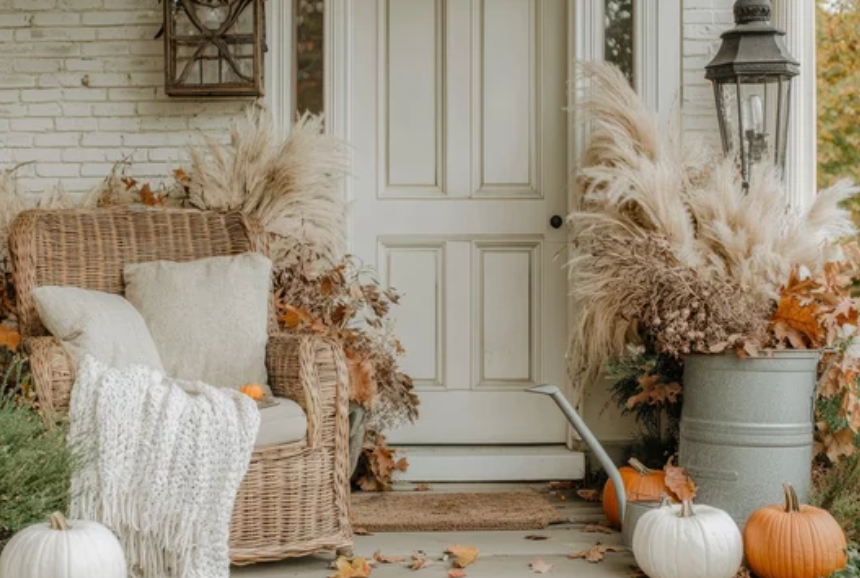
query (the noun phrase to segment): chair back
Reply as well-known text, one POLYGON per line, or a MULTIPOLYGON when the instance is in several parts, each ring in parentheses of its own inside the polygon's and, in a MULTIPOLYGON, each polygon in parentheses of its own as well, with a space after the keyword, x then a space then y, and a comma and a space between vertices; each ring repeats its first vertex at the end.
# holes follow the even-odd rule
POLYGON ((32 291, 41 285, 72 286, 116 294, 124 292, 123 271, 126 264, 163 260, 182 262, 217 256, 230 256, 252 251, 265 252, 265 237, 257 223, 240 212, 219 213, 190 210, 125 207, 109 209, 33 210, 22 212, 10 227, 9 245, 16 291, 20 333, 26 338, 46 334, 34 306, 32 291))

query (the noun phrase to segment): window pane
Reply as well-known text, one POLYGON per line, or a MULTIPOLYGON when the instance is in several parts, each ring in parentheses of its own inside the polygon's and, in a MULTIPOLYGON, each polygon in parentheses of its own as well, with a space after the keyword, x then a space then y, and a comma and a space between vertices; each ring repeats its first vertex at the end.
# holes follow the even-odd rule
POLYGON ((296 73, 295 88, 295 112, 300 114, 309 111, 313 113, 323 113, 324 98, 324 0, 293 0, 295 21, 295 69, 296 73))
POLYGON ((633 0, 605 0, 605 37, 604 54, 605 60, 618 66, 632 84, 634 79, 633 39, 634 35, 634 15, 633 0))

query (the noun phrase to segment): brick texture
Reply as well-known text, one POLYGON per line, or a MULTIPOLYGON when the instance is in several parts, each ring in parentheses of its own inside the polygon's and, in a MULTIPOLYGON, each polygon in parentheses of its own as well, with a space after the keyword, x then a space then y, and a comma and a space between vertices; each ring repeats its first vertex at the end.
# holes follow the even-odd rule
POLYGON ((185 160, 184 146, 207 135, 224 138, 232 120, 244 109, 251 99, 192 99, 167 97, 164 91, 163 41, 154 39, 161 23, 162 5, 156 0, 0 0, 0 167, 21 162, 36 161, 19 169, 21 189, 36 192, 59 186, 71 193, 82 193, 97 185, 116 161, 131 157, 134 162, 127 173, 142 179, 161 179, 185 160))
MULTIPOLYGON (((128 173, 141 178, 161 178, 184 161, 184 144, 205 134, 224 138, 230 123, 248 105, 249 99, 179 99, 166 97, 163 87, 163 43, 154 37, 161 23, 161 6, 157 0, 0 0, 0 164, 37 161, 20 169, 24 190, 38 191, 61 183, 68 192, 86 192, 113 163, 127 157, 136 161, 128 173)), ((683 67, 683 110, 685 134, 691 139, 703 139, 717 147, 717 127, 711 86, 704 78, 704 67, 719 46, 719 33, 731 26, 733 0, 684 0, 683 67)))
POLYGON ((703 141, 715 148, 719 147, 719 132, 711 83, 705 79, 705 66, 714 56, 720 44, 720 34, 733 26, 733 17, 732 8, 735 0, 683 0, 683 113, 685 136, 689 141, 703 141))

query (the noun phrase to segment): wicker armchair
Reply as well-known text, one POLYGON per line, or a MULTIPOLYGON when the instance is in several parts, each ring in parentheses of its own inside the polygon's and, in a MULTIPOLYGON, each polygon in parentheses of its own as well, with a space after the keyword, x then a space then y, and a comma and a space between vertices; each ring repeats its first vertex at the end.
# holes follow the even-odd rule
MULTIPOLYGON (((271 387, 277 396, 291 398, 304 408, 309 423, 305 440, 255 451, 235 502, 230 535, 231 559, 236 564, 248 564, 332 550, 351 553, 352 535, 348 514, 348 386, 342 349, 335 343, 321 339, 276 335, 273 330, 266 353, 271 387)), ((158 260, 186 261, 213 256, 232 255, 254 250, 265 251, 264 237, 257 226, 240 213, 218 214, 192 211, 127 209, 31 211, 23 212, 11 226, 10 245, 18 303, 20 328, 30 359, 34 387, 43 408, 48 412, 67 412, 75 370, 63 347, 42 326, 32 300, 32 289, 45 285, 66 285, 119 294, 123 292, 122 270, 125 264, 158 260)))

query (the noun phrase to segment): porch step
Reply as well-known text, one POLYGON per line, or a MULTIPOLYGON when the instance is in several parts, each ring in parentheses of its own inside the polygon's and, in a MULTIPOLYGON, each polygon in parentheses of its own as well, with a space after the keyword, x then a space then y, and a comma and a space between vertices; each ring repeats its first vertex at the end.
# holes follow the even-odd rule
POLYGON ((409 469, 396 477, 396 481, 419 482, 472 482, 578 480, 583 479, 585 474, 585 456, 583 452, 571 451, 562 445, 542 445, 535 446, 397 446, 398 454, 403 453, 409 461, 409 469))

